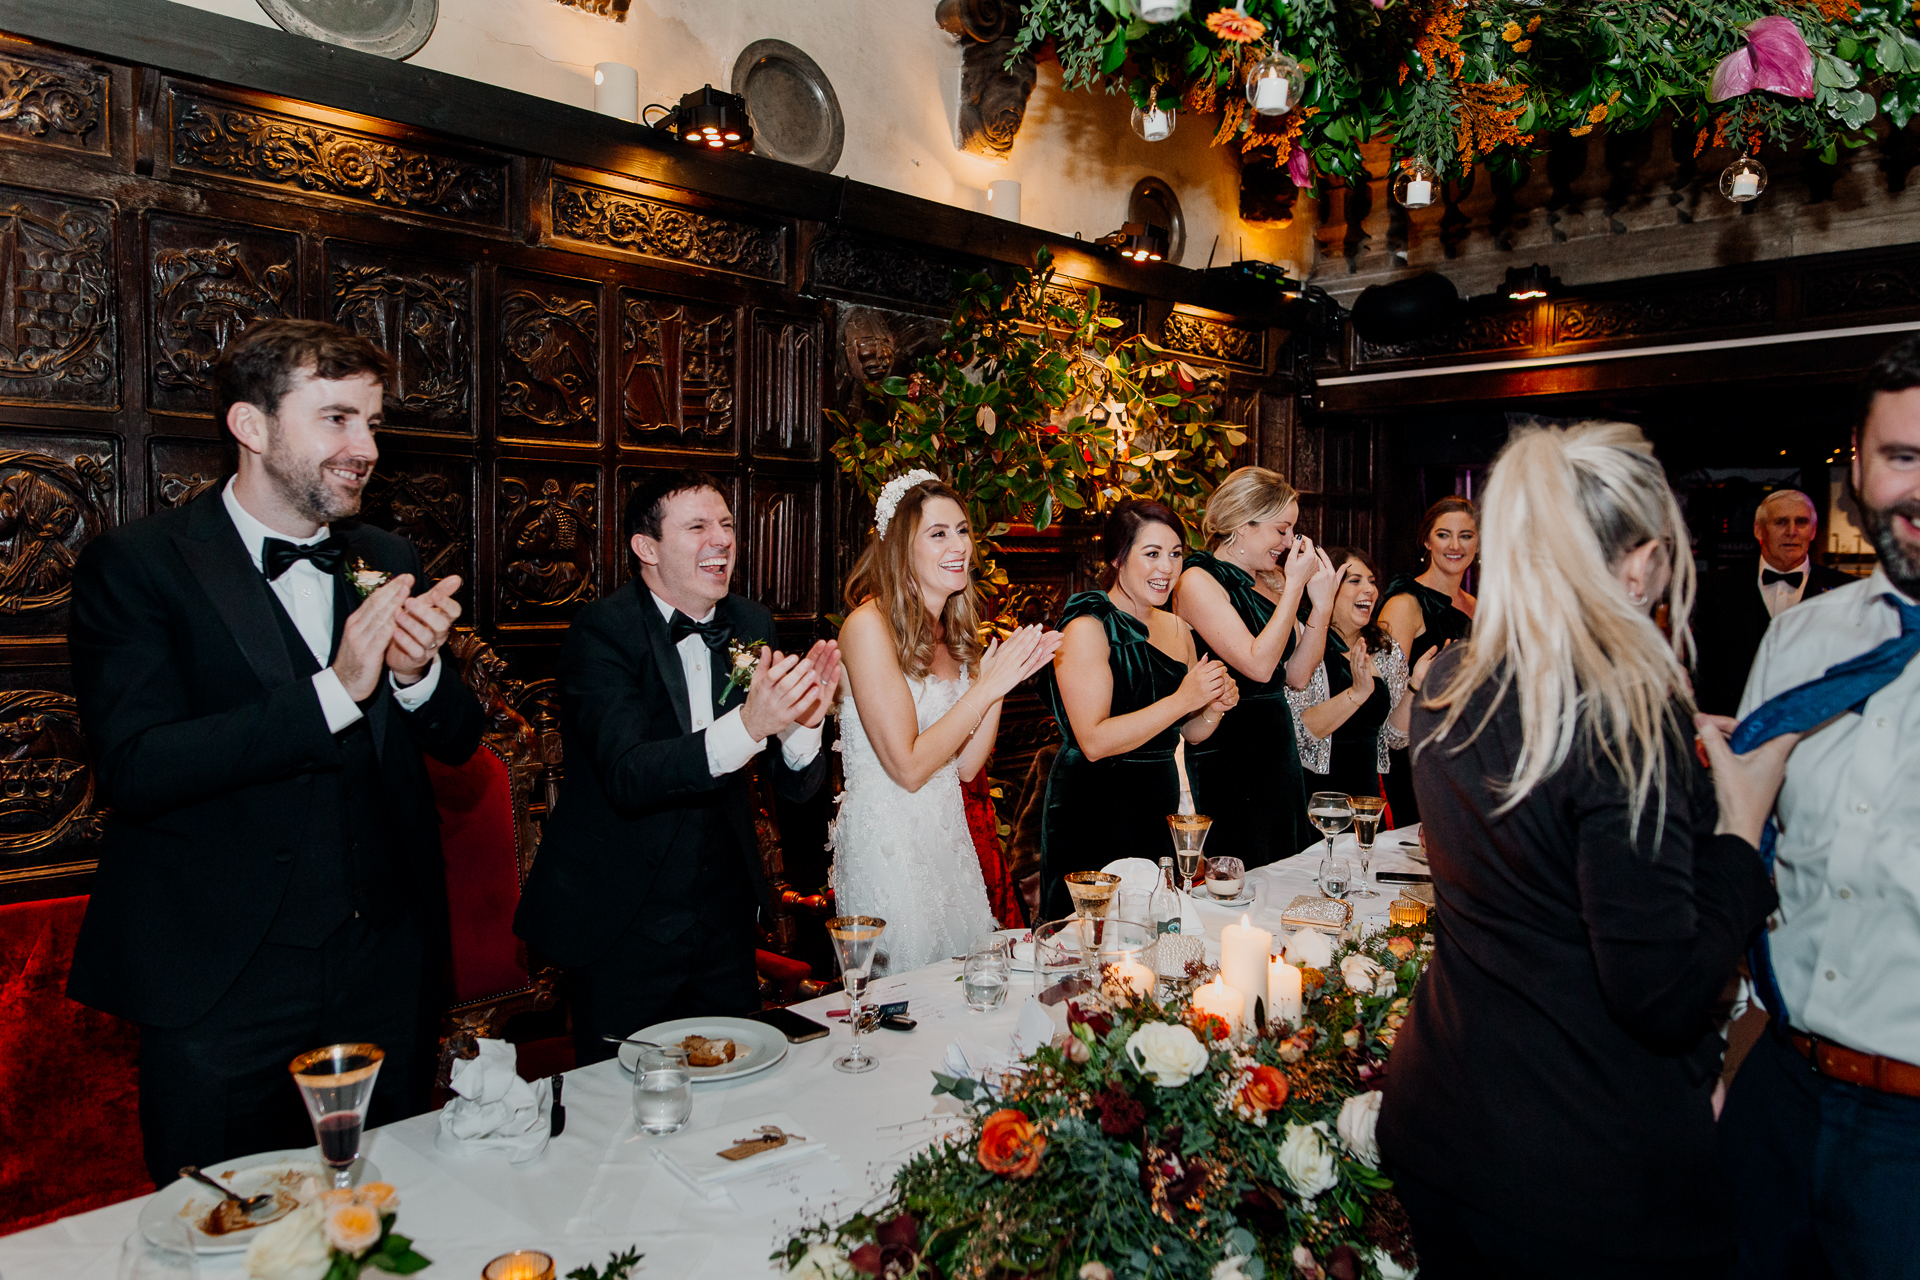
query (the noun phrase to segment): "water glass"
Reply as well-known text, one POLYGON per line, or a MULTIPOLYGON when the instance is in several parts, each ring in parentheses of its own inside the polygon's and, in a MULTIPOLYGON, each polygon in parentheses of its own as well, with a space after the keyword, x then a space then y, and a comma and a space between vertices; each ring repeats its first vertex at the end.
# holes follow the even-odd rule
POLYGON ((1313 793, 1309 800, 1309 818, 1331 845, 1332 838, 1340 832, 1346 829, 1353 819, 1353 812, 1349 795, 1339 792, 1323 791, 1313 793))
POLYGON ((351 1168, 358 1157, 367 1113, 384 1056, 382 1048, 368 1043, 343 1043, 309 1051, 295 1058, 289 1067, 311 1119, 323 1161, 331 1171, 334 1188, 343 1190, 351 1185, 351 1168))
POLYGON ((150 1231, 138 1228, 124 1241, 118 1271, 118 1280, 198 1280, 199 1272, 190 1226, 178 1218, 155 1223, 150 1231))
POLYGON ((975 942, 964 962, 962 978, 964 996, 970 1012, 985 1012, 998 1008, 1004 1003, 1011 976, 1011 959, 1007 939, 998 935, 987 935, 975 942))
POLYGON ((691 1116, 692 1090, 686 1050, 676 1045, 639 1048, 632 1095, 635 1121, 641 1132, 656 1136, 674 1133, 686 1126, 691 1116))
POLYGON ((1325 896, 1344 900, 1352 884, 1352 865, 1346 857, 1330 853, 1320 862, 1320 886, 1325 896))

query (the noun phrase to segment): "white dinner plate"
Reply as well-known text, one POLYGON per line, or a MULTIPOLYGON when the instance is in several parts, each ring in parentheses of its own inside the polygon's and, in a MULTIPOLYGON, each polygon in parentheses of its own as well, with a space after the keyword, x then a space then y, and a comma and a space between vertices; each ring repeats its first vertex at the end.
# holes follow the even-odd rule
MULTIPOLYGON (((287 1195, 291 1211, 291 1196, 308 1176, 318 1179, 323 1188, 331 1186, 331 1174, 319 1158, 317 1147, 261 1153, 208 1166, 203 1171, 244 1197, 270 1192, 287 1195)), ((217 1192, 193 1180, 182 1178, 161 1189, 144 1204, 138 1219, 142 1231, 150 1237, 157 1226, 175 1217, 188 1222, 197 1252, 205 1255, 243 1251, 267 1224, 219 1235, 208 1235, 202 1228, 208 1214, 221 1198, 217 1192)), ((353 1186, 381 1179, 377 1165, 362 1157, 351 1170, 353 1186)))
MULTIPOLYGON (((683 1038, 696 1035, 711 1039, 729 1039, 736 1045, 736 1055, 733 1061, 714 1067, 689 1066, 689 1075, 694 1083, 748 1076, 771 1068, 786 1056, 788 1043, 784 1035, 771 1026, 750 1019, 720 1016, 683 1018, 653 1025, 634 1032, 631 1038, 666 1045, 678 1045, 683 1038)), ((618 1059, 622 1068, 631 1074, 638 1060, 639 1046, 624 1044, 619 1047, 618 1059)))

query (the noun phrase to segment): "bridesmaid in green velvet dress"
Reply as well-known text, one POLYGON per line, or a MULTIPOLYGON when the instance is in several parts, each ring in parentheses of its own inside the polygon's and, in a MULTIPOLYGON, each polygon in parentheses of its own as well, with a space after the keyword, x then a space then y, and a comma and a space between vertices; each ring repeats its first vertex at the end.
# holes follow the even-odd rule
POLYGON ((1279 474, 1265 468, 1245 467, 1230 474, 1209 498, 1203 523, 1210 549, 1191 556, 1176 589, 1173 610, 1193 627, 1202 653, 1228 663, 1240 688, 1240 704, 1205 743, 1189 744, 1185 759, 1195 810, 1213 819, 1206 852, 1242 858, 1250 869, 1289 857, 1321 838, 1308 819, 1306 788, 1286 689, 1304 689, 1322 660, 1339 574, 1311 540, 1293 533, 1299 510, 1296 492, 1279 474), (1304 629, 1294 627, 1303 595, 1312 603, 1304 629))
POLYGON ((1192 743, 1204 741, 1237 702, 1238 690, 1225 664, 1198 656, 1189 625, 1164 608, 1182 567, 1184 538, 1179 519, 1159 503, 1128 499, 1111 513, 1100 540, 1105 590, 1078 593, 1067 602, 1061 623, 1062 643, 1044 687, 1064 740, 1049 777, 1041 835, 1042 915, 1052 920, 1072 913, 1062 876, 1133 856, 1156 861, 1172 849, 1165 819, 1177 810, 1180 792, 1173 751, 1180 736, 1192 743))
MULTIPOLYGON (((1464 577, 1478 555, 1478 512, 1473 501, 1450 495, 1434 503, 1424 515, 1417 539, 1427 564, 1417 576, 1401 572, 1389 580, 1374 617, 1400 647, 1410 668, 1429 651, 1470 636, 1476 600, 1464 587, 1464 577)), ((1390 752, 1391 768, 1384 780, 1394 825, 1405 826, 1420 820, 1412 783, 1412 763, 1407 748, 1390 752)))

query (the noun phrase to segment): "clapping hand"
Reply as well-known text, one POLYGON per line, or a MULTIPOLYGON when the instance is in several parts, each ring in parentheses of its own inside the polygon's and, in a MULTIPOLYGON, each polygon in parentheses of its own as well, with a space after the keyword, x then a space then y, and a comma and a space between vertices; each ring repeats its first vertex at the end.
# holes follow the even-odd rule
POLYGON ((373 695, 380 677, 387 666, 390 647, 394 638, 396 617, 407 601, 413 578, 410 574, 399 574, 370 594, 345 621, 339 646, 331 667, 343 688, 355 702, 364 702, 373 695))
POLYGON ((836 695, 840 676, 840 654, 837 642, 831 639, 815 642, 803 661, 812 669, 815 677, 814 695, 796 718, 796 722, 807 728, 818 727, 822 722, 836 695))
MULTIPOLYGON (((742 725, 757 743, 803 721, 802 716, 820 714, 818 702, 831 692, 820 684, 820 675, 808 656, 785 654, 763 645, 747 697, 741 708, 742 725)), ((830 662, 837 668, 837 646, 830 662)), ((830 641, 816 644, 814 653, 830 641)))
POLYGON ((1352 675, 1352 691, 1357 702, 1363 702, 1372 695, 1374 682, 1377 671, 1371 654, 1363 637, 1355 637, 1350 649, 1350 667, 1352 675))
POLYGON ((1295 537, 1282 565, 1282 571, 1286 584, 1290 587, 1308 582, 1318 570, 1320 556, 1311 539, 1302 535, 1295 537))
POLYGON ((1237 683, 1229 673, 1223 694, 1208 704, 1208 711, 1222 715, 1236 707, 1240 696, 1237 683))
POLYGON ((1452 641, 1448 641, 1438 646, 1428 649, 1413 665, 1409 680, 1409 687, 1416 692, 1424 689, 1428 672, 1438 655, 1452 641))
POLYGON ((385 655, 385 664, 402 687, 421 681, 444 644, 453 624, 463 612, 461 606, 453 597, 463 582, 459 575, 451 575, 438 581, 431 589, 419 596, 404 598, 393 619, 393 627, 385 655))
POLYGON ((990 642, 979 664, 978 686, 994 701, 1002 699, 1023 681, 1050 663, 1060 647, 1063 633, 1048 630, 1037 623, 1015 629, 1004 641, 997 639, 990 642))
POLYGON ((1311 603, 1313 613, 1322 615, 1331 608, 1340 580, 1339 566, 1334 565, 1323 549, 1312 548, 1313 564, 1312 573, 1306 585, 1306 593, 1311 603))
POLYGON ((1199 712, 1230 696, 1237 701, 1237 688, 1231 678, 1229 668, 1217 659, 1209 657, 1201 660, 1190 668, 1179 689, 1179 695, 1183 697, 1193 712, 1199 712))

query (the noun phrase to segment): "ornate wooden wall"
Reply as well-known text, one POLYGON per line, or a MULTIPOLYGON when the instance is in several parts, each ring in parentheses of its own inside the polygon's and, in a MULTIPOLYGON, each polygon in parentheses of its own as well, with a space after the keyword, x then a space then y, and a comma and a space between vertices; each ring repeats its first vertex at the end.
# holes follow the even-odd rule
MULTIPOLYGON (((822 633, 848 549, 864 535, 867 514, 838 493, 821 413, 936 336, 959 270, 1024 260, 1050 240, 1073 275, 1062 288, 1108 287, 1118 313, 1175 349, 1232 370, 1236 406, 1268 454, 1285 455, 1289 378, 1281 363, 1286 303, 1178 268, 1124 269, 1067 240, 747 156, 683 157, 630 125, 150 0, 24 0, 0 20, 23 39, 0 37, 0 738, 0 897, 44 896, 83 888, 99 814, 66 666, 67 594, 74 555, 98 531, 186 501, 224 478, 224 450, 206 398, 208 362, 226 341, 259 316, 319 316, 355 327, 395 354, 400 367, 365 516, 414 540, 433 574, 462 573, 467 617, 508 661, 523 711, 545 715, 557 645, 574 613, 630 576, 619 512, 646 468, 694 464, 729 486, 743 535, 738 588, 768 603, 790 643, 822 633)), ((1055 532, 1027 547, 1034 612, 1053 609, 1085 572, 1074 535, 1055 532)), ((1013 745, 1044 732, 1031 707, 1013 745)))

